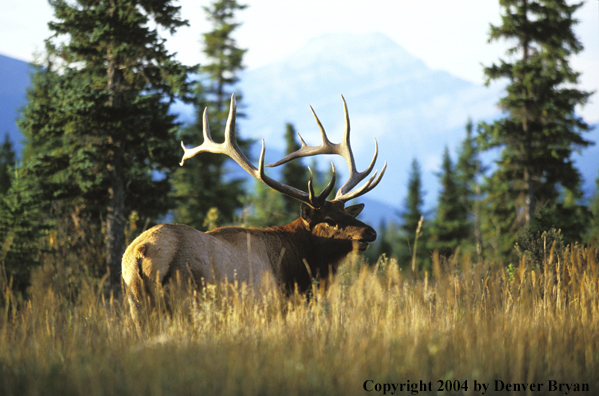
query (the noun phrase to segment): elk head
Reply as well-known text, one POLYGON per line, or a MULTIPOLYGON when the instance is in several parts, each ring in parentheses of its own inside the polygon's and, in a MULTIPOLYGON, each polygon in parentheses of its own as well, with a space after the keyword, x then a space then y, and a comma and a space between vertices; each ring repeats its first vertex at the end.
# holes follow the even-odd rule
POLYGON ((305 204, 301 204, 301 219, 305 226, 312 234, 316 243, 322 246, 322 250, 327 250, 327 253, 333 254, 343 251, 347 252, 351 250, 367 250, 369 242, 373 242, 377 235, 375 230, 366 224, 356 219, 357 215, 363 210, 365 204, 361 204, 344 207, 344 203, 340 201, 325 201, 321 208, 314 208, 305 204), (338 243, 330 243, 333 239, 338 243))
POLYGON ((188 150, 181 141, 184 153, 180 166, 188 159, 200 153, 205 152, 225 154, 235 161, 252 176, 269 187, 301 202, 300 219, 296 220, 307 230, 329 251, 358 249, 365 250, 370 242, 376 240, 376 233, 373 228, 355 218, 362 211, 364 204, 345 207, 345 203, 366 193, 378 185, 386 169, 386 162, 377 178, 378 170, 359 188, 353 189, 371 173, 378 155, 378 145, 375 138, 375 153, 370 165, 362 172, 357 171, 350 143, 350 122, 346 103, 342 95, 345 118, 345 127, 343 139, 337 144, 330 142, 322 125, 311 106, 310 107, 321 132, 322 142, 319 146, 307 146, 300 134, 301 148, 278 161, 265 166, 270 167, 279 166, 297 158, 326 154, 340 155, 346 161, 349 171, 349 178, 337 191, 334 200, 330 201, 326 199, 334 187, 336 178, 335 168, 332 163, 332 180, 319 195, 315 195, 313 187, 313 176, 309 166, 310 178, 308 184, 308 193, 274 180, 265 174, 264 167, 265 144, 263 139, 258 169, 254 166, 240 149, 236 141, 235 133, 236 101, 232 94, 230 110, 225 129, 225 142, 215 144, 210 135, 206 109, 203 116, 203 132, 204 142, 199 146, 188 150))

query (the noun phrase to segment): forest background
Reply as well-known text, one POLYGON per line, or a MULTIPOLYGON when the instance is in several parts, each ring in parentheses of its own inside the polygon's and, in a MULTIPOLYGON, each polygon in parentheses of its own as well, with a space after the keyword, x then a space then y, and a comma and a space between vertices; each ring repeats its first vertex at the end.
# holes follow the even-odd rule
MULTIPOLYGON (((159 221, 179 221, 205 231, 221 225, 263 226, 283 223, 297 216, 297 204, 253 181, 238 178, 234 166, 215 154, 192 159, 181 168, 179 143, 200 144, 200 118, 195 115, 182 124, 171 108, 183 106, 197 115, 207 107, 213 138, 221 139, 231 92, 237 95, 241 112, 251 117, 252 104, 239 85, 245 58, 253 50, 235 41, 250 7, 233 0, 213 0, 204 11, 206 31, 199 37, 205 60, 198 65, 182 62, 170 53, 165 40, 186 24, 176 2, 165 0, 49 1, 54 14, 44 46, 32 68, 31 84, 17 124, 24 139, 20 148, 5 138, 0 153, 0 394, 129 395, 215 394, 226 395, 330 395, 365 394, 371 385, 430 382, 432 388, 419 394, 473 394, 475 383, 492 385, 493 394, 512 394, 515 386, 542 383, 537 395, 599 390, 599 259, 596 245, 599 234, 599 199, 595 190, 584 191, 576 155, 593 150, 587 108, 596 105, 572 62, 584 50, 575 33, 575 15, 587 7, 556 0, 501 0, 499 17, 486 31, 491 43, 503 42, 507 52, 483 63, 479 70, 492 88, 503 84, 494 101, 502 111, 495 117, 469 120, 460 112, 458 144, 447 147, 439 157, 435 189, 428 191, 430 205, 424 205, 424 162, 409 145, 395 146, 396 133, 378 137, 378 116, 364 119, 349 101, 354 147, 364 147, 370 159, 374 134, 381 149, 399 150, 412 166, 387 170, 384 181, 401 192, 382 197, 397 205, 379 226, 379 238, 364 256, 350 255, 326 289, 315 280, 308 294, 284 294, 276 289, 253 291, 243 285, 217 284, 185 294, 185 286, 168 288, 157 295, 155 309, 146 311, 147 330, 138 333, 130 318, 128 304, 120 289, 120 257, 125 246, 141 232, 159 221)), ((316 170, 317 191, 330 177, 323 165, 309 160, 285 166, 276 179, 306 189, 306 164, 316 170)), ((282 137, 282 152, 296 149, 299 124, 278 122, 270 132, 282 137)), ((416 91, 436 86, 448 74, 422 72, 416 91)), ((250 155, 256 143, 240 128, 241 144, 250 155)), ((329 77, 339 70, 323 68, 312 73, 329 77)), ((420 125, 437 124, 430 110, 420 125)), ((342 60, 340 52, 330 51, 332 60, 342 60)), ((597 178, 599 164, 595 163, 591 178, 597 178)), ((391 101, 401 113, 396 94, 391 101)), ((374 114, 379 104, 365 109, 374 114)))
MULTIPOLYGON (((92 265, 66 264, 101 276, 109 267, 113 286, 119 283, 120 258, 125 247, 138 233, 162 220, 181 222, 203 230, 230 224, 262 227, 287 222, 297 217, 297 205, 258 184, 236 177, 223 157, 208 155, 181 168, 176 167, 178 153, 172 151, 172 141, 199 142, 200 116, 182 125, 168 107, 185 102, 199 114, 207 107, 212 131, 217 139, 222 132, 230 94, 236 92, 243 110, 244 97, 238 86, 246 50, 235 41, 246 7, 234 1, 217 1, 206 8, 206 24, 212 28, 200 38, 205 61, 199 66, 182 65, 165 47, 165 37, 186 25, 175 3, 123 2, 117 19, 111 9, 88 4, 49 1, 56 14, 49 26, 54 35, 48 38, 31 78, 32 84, 18 124, 24 138, 24 149, 18 154, 7 137, 2 148, 2 260, 6 280, 12 278, 16 289, 26 291, 32 268, 60 257, 92 265)), ((592 242, 597 234, 597 194, 584 195, 580 173, 572 161, 574 153, 594 144, 585 137, 591 129, 578 113, 593 94, 576 88, 580 75, 569 66, 570 58, 584 50, 574 34, 576 6, 558 2, 537 3, 503 2, 501 24, 492 25, 488 40, 508 43, 508 55, 482 68, 489 85, 501 80, 507 87, 497 102, 503 112, 500 119, 480 121, 464 120, 462 142, 453 154, 447 147, 437 174, 439 187, 432 207, 425 207, 420 160, 414 157, 407 174, 406 198, 397 203, 400 209, 377 225, 381 234, 366 256, 374 263, 382 254, 396 258, 401 266, 409 266, 415 256, 422 269, 430 268, 432 252, 438 251, 447 258, 459 250, 477 260, 490 259, 507 266, 525 252, 537 252, 535 241, 545 235, 563 245, 592 242), (483 155, 493 149, 501 154, 486 164, 483 155), (413 250, 415 238, 420 238, 419 249, 413 250)), ((317 162, 288 165, 279 176, 284 183, 305 189, 307 181, 306 165, 312 165, 320 186, 330 177, 317 162)), ((288 152, 298 147, 293 123, 279 126, 288 152)), ((253 142, 246 138, 243 147, 250 153, 253 142)), ((393 184, 398 177, 391 173, 385 181, 393 184)))

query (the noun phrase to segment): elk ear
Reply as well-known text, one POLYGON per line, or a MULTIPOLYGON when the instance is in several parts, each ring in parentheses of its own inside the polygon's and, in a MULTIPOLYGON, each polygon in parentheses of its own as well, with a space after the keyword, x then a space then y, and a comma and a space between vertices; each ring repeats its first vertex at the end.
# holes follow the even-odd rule
POLYGON ((356 217, 360 214, 363 209, 365 205, 365 204, 362 203, 362 204, 353 205, 345 208, 345 211, 350 215, 355 218, 356 217))
POLYGON ((313 218, 314 213, 314 209, 308 205, 302 202, 301 207, 301 218, 303 219, 305 223, 309 225, 311 222, 313 218))

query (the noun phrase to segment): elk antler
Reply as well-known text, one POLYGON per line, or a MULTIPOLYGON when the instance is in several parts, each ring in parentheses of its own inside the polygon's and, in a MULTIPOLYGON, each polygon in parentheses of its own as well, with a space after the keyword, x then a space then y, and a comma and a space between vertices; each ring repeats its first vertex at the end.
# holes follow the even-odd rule
POLYGON ((200 153, 207 152, 218 154, 224 154, 228 156, 236 162, 247 172, 255 178, 271 188, 282 193, 307 204, 313 208, 317 208, 321 207, 333 188, 335 183, 336 175, 334 165, 333 170, 332 180, 321 193, 321 194, 315 197, 313 186, 313 179, 312 172, 309 167, 310 177, 308 184, 309 193, 307 193, 290 186, 280 183, 269 177, 264 172, 264 164, 265 144, 263 139, 258 169, 253 165, 241 150, 237 143, 235 133, 236 103, 234 93, 231 97, 231 104, 225 130, 225 141, 222 143, 215 143, 210 136, 207 114, 207 109, 204 110, 203 117, 203 133, 204 141, 201 145, 191 149, 187 149, 182 141, 181 144, 185 152, 180 165, 182 166, 186 160, 200 153))
POLYGON ((346 161, 349 171, 349 179, 336 193, 335 200, 344 202, 362 195, 376 187, 384 174, 387 165, 386 161, 379 175, 377 176, 378 170, 373 174, 367 182, 355 191, 351 191, 356 185, 366 178, 373 168, 378 155, 378 144, 375 138, 375 151, 373 159, 367 169, 362 172, 357 171, 350 143, 350 125, 347 107, 344 97, 341 95, 343 103, 345 119, 345 129, 343 138, 341 142, 337 144, 330 142, 322 125, 311 105, 310 108, 315 118, 321 132, 322 142, 320 146, 308 146, 300 135, 298 134, 302 145, 300 149, 288 155, 282 159, 272 164, 266 166, 271 167, 278 166, 297 158, 311 156, 321 154, 334 154, 342 156, 346 161))

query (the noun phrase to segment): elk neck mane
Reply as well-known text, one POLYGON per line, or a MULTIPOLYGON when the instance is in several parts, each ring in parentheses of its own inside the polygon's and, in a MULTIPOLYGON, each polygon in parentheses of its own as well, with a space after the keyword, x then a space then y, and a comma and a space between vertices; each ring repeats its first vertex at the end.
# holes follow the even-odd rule
POLYGON ((330 268, 335 272, 340 263, 352 249, 351 241, 340 241, 336 244, 330 240, 326 241, 321 241, 310 232, 302 219, 298 218, 292 222, 284 225, 262 228, 225 227, 215 229, 206 233, 224 240, 233 240, 239 238, 239 232, 243 232, 250 241, 254 240, 259 241, 267 245, 267 251, 274 275, 289 290, 293 290, 296 283, 299 290, 308 290, 313 278, 328 278, 330 268), (310 267, 309 273, 306 264, 310 267))

